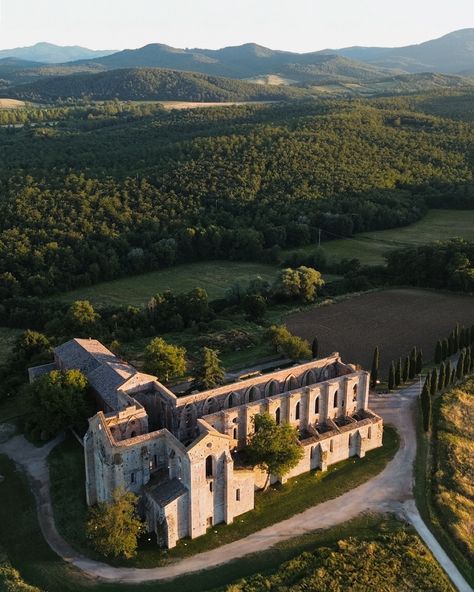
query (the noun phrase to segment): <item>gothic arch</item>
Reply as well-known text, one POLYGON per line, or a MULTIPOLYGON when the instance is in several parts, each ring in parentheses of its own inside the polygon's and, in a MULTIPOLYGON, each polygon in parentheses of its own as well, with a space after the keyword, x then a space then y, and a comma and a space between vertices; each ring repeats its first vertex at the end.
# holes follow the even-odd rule
POLYGON ((224 407, 225 409, 235 407, 240 405, 241 403, 240 394, 236 392, 231 392, 226 398, 224 402, 224 407))
POLYGON ((246 391, 245 396, 245 401, 248 402, 253 402, 259 400, 261 397, 261 392, 258 386, 253 385, 255 386, 252 386, 246 391))
POLYGON ((266 397, 270 397, 279 394, 280 390, 280 385, 278 381, 276 380, 271 380, 266 384, 265 389, 265 395, 266 397))
POLYGON ((182 410, 180 418, 179 427, 179 438, 182 440, 191 439, 195 436, 195 432, 197 419, 197 411, 195 405, 192 403, 188 403, 182 410))
POLYGON ((317 381, 316 376, 313 370, 309 370, 303 375, 302 382, 302 386, 309 386, 316 383, 317 381))
POLYGON ((299 386, 296 377, 292 374, 286 378, 285 383, 285 391, 289 391, 297 389, 299 386))
POLYGON ((215 398, 211 397, 204 402, 203 409, 203 415, 208 415, 216 412, 220 409, 218 403, 215 398))

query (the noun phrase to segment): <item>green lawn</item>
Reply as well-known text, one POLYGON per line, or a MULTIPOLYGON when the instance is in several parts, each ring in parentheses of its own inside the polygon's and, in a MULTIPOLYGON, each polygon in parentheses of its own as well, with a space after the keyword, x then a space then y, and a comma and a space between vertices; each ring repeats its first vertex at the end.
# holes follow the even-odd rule
POLYGON ((40 587, 43 592, 135 592, 139 589, 148 592, 209 592, 218 590, 237 580, 257 573, 270 574, 277 570, 281 564, 306 551, 312 551, 322 546, 335 545, 342 539, 349 537, 362 541, 406 530, 406 526, 391 517, 364 515, 330 529, 317 531, 289 540, 261 553, 244 557, 220 567, 176 579, 171 582, 159 582, 137 586, 113 584, 96 584, 80 576, 78 572, 59 559, 47 545, 42 537, 34 509, 34 501, 26 480, 5 457, 0 456, 0 473, 6 477, 0 488, 0 545, 13 565, 27 582, 40 587))
MULTIPOLYGON (((354 238, 329 241, 323 243, 324 250, 331 259, 338 260, 346 258, 359 258, 362 263, 371 265, 384 263, 384 254, 391 249, 406 245, 424 244, 438 240, 443 240, 455 237, 460 237, 470 240, 474 240, 474 210, 430 210, 426 216, 417 223, 399 228, 358 234, 354 238)), ((313 245, 287 252, 289 253, 295 252, 311 254, 316 247, 313 245)))
MULTIPOLYGON (((168 551, 157 548, 153 535, 149 543, 146 539, 141 547, 137 558, 125 564, 143 568, 159 565, 174 559, 191 555, 221 546, 285 519, 310 507, 341 495, 379 473, 393 456, 398 448, 399 440, 395 430, 385 426, 383 447, 369 452, 363 459, 352 458, 332 466, 326 472, 312 471, 289 480, 287 484, 273 487, 256 495, 255 509, 241 516, 231 525, 220 524, 215 527, 207 534, 196 539, 180 541, 175 549, 168 551)), ((88 549, 84 529, 85 508, 83 450, 77 442, 71 437, 52 452, 50 459, 51 485, 56 521, 60 532, 74 545, 89 555, 93 553, 88 549)))
POLYGON ((204 288, 211 299, 222 297, 230 286, 236 282, 244 283, 259 276, 266 281, 273 282, 277 272, 277 266, 258 263, 246 262, 218 261, 209 261, 181 265, 153 272, 102 283, 56 296, 52 299, 67 302, 83 299, 89 300, 99 307, 110 305, 143 305, 155 294, 169 289, 175 292, 186 292, 198 287, 204 288))

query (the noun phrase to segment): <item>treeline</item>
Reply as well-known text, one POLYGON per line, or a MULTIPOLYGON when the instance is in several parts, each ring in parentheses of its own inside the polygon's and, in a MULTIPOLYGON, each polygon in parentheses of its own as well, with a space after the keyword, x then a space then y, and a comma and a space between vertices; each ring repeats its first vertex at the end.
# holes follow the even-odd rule
POLYGON ((419 115, 422 132, 412 123, 393 126, 391 112, 354 102, 332 101, 305 105, 238 107, 157 114, 100 130, 54 129, 53 135, 31 130, 4 131, 5 139, 0 145, 0 269, 4 270, 0 289, 2 297, 49 294, 125 275, 161 268, 181 262, 214 258, 276 261, 282 248, 302 246, 316 242, 321 228, 324 237, 349 236, 355 232, 399 226, 416 221, 424 214, 428 197, 440 186, 468 184, 472 176, 468 157, 472 131, 466 125, 451 122, 444 124, 419 115))
POLYGON ((390 281, 399 284, 438 288, 445 288, 459 291, 470 292, 474 291, 474 243, 460 239, 455 239, 427 245, 408 247, 391 251, 387 256, 387 273, 390 281))
POLYGON ((186 72, 157 68, 135 68, 133 69, 120 69, 91 74, 81 74, 52 77, 21 85, 7 91, 10 96, 21 99, 46 102, 69 99, 108 100, 168 100, 208 102, 216 101, 281 100, 306 96, 304 90, 285 86, 268 86, 249 83, 239 80, 190 72, 186 72))

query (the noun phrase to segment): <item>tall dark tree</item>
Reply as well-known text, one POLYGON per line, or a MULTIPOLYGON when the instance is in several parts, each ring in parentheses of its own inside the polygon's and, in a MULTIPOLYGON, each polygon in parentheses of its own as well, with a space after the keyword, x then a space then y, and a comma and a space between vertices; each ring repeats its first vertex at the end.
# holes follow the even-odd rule
POLYGON ((417 354, 417 350, 416 346, 414 346, 411 352, 409 357, 408 376, 409 379, 413 379, 415 377, 416 373, 417 354))
POLYGON ((438 381, 438 390, 441 391, 444 389, 446 378, 446 369, 445 364, 443 361, 440 365, 438 381))
POLYGON ((379 366, 379 349, 377 345, 374 350, 373 355, 371 371, 371 385, 372 389, 375 389, 378 382, 379 366))
POLYGON ((221 366, 221 363, 217 351, 206 347, 204 347, 201 351, 199 360, 194 373, 195 377, 193 383, 193 387, 201 390, 205 390, 213 388, 223 383, 225 374, 224 370, 221 366))
POLYGON ((442 359, 444 360, 448 357, 449 351, 449 345, 448 340, 446 337, 442 342, 442 359))
POLYGON ((393 361, 392 361, 389 368, 388 381, 388 387, 389 391, 394 389, 396 385, 395 376, 395 366, 393 361))
POLYGON ((312 352, 312 357, 313 359, 317 359, 319 354, 319 342, 317 337, 315 336, 312 342, 312 348, 311 346, 312 352))
POLYGON ((448 359, 446 362, 446 366, 445 387, 449 386, 452 382, 452 368, 451 361, 448 359))
POLYGON ((403 359, 399 358, 395 369, 395 378, 396 386, 400 385, 402 381, 403 369, 402 360, 403 359))
POLYGON ((431 396, 435 396, 436 392, 437 392, 438 382, 438 373, 437 368, 433 368, 432 373, 431 371, 430 388, 430 392, 431 396))
POLYGON ((438 364, 442 361, 443 357, 443 350, 441 340, 438 340, 436 344, 434 360, 436 364, 438 364))
POLYGON ((428 378, 427 378, 422 389, 420 398, 422 415, 423 427, 425 432, 429 432, 431 421, 431 398, 430 394, 428 378))
POLYGON ((466 351, 462 350, 459 356, 458 361, 456 367, 456 378, 457 380, 461 380, 464 374, 464 368, 465 352, 466 351))
POLYGON ((404 362, 402 372, 402 381, 404 384, 408 380, 410 372, 411 359, 410 356, 406 356, 404 362))
POLYGON ((420 374, 422 372, 423 366, 423 354, 421 349, 419 349, 417 354, 416 365, 416 374, 420 374))

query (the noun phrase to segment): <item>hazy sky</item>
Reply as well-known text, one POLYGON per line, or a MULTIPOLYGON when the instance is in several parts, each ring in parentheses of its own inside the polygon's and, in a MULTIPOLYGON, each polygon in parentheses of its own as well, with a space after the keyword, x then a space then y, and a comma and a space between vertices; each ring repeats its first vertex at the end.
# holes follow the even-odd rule
POLYGON ((0 48, 8 48, 33 44, 39 41, 47 41, 63 45, 82 45, 97 49, 117 49, 139 47, 151 42, 158 42, 180 47, 195 47, 216 48, 248 42, 255 42, 272 48, 299 51, 308 51, 354 45, 371 45, 394 46, 421 42, 461 28, 474 27, 474 0, 209 0, 0 0, 0 48))

